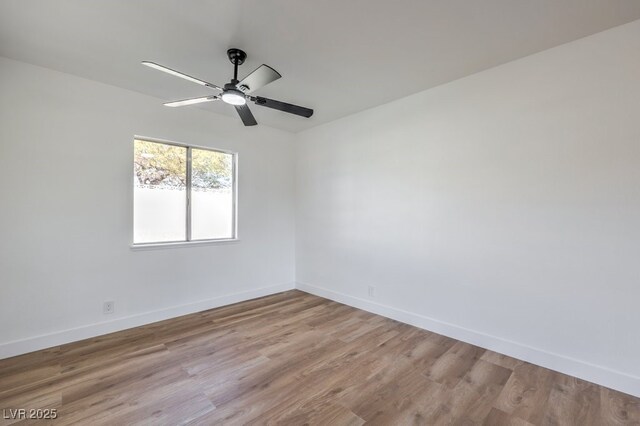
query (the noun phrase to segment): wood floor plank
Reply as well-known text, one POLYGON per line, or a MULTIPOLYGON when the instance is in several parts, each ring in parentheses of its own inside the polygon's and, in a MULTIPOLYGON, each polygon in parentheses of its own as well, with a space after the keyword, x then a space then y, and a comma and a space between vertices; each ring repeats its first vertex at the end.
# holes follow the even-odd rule
POLYGON ((473 367, 486 350, 463 342, 457 342, 446 352, 440 357, 436 361, 424 374, 430 379, 447 386, 451 388, 455 387, 469 370, 473 367))
POLYGON ((635 398, 629 395, 609 389, 603 387, 599 387, 600 395, 600 412, 602 419, 606 419, 608 425, 640 425, 640 398, 635 398))
POLYGON ((60 347, 56 347, 31 353, 16 357, 0 360, 0 390, 13 388, 45 380, 53 376, 60 374, 62 368, 59 356, 60 347))
POLYGON ((362 398, 359 404, 354 408, 354 412, 367 421, 368 424, 377 425, 387 425, 404 424, 407 416, 411 417, 414 423, 424 420, 423 414, 416 416, 417 409, 420 405, 421 400, 420 396, 426 392, 436 392, 443 386, 431 381, 422 375, 416 374, 409 370, 404 370, 395 380, 386 382, 372 391, 366 398, 362 398))
POLYGON ((554 381, 558 379, 559 375, 553 371, 538 367, 528 363, 516 367, 496 402, 495 407, 513 416, 534 424, 541 424, 546 413, 549 396, 551 392, 554 381))
POLYGON ((320 405, 303 405, 281 417, 277 417, 271 418, 265 422, 264 419, 256 419, 246 424, 251 425, 253 424, 258 425, 262 424, 275 425, 305 425, 320 424, 339 426, 360 426, 366 423, 365 421, 349 410, 338 404, 331 403, 320 405))
POLYGON ((489 414, 485 419, 483 423, 484 426, 533 426, 533 424, 519 418, 511 416, 504 412, 496 408, 492 408, 489 414))
POLYGON ((298 291, 290 291, 139 327, 0 361, 0 410, 22 408, 56 408, 60 417, 48 422, 0 418, 0 424, 86 424, 103 425, 124 424, 261 425, 266 424, 353 425, 518 425, 640 425, 640 399, 462 342, 298 291))
POLYGON ((494 403, 505 385, 512 374, 512 370, 478 359, 471 368, 457 384, 442 406, 439 418, 429 419, 435 424, 447 424, 453 422, 459 422, 465 424, 481 424, 488 415, 494 403))
POLYGON ((490 362, 496 365, 511 369, 512 370, 525 362, 511 357, 488 350, 482 355, 481 359, 485 361, 490 362))
POLYGON ((547 411, 542 424, 554 425, 598 426, 598 421, 601 417, 600 412, 601 408, 599 386, 579 379, 564 375, 560 375, 552 387, 547 404, 547 411))

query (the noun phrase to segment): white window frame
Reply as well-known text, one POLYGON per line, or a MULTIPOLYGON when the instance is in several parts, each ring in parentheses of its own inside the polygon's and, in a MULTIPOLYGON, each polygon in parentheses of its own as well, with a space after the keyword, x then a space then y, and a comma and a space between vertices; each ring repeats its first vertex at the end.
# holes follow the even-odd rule
MULTIPOLYGON (((132 238, 130 246, 133 249, 149 249, 193 246, 233 242, 239 241, 238 232, 237 208, 238 204, 238 152, 190 144, 144 136, 135 135, 132 142, 135 146, 135 141, 139 140, 181 147, 187 150, 187 164, 186 202, 185 206, 186 212, 186 241, 180 241, 155 242, 141 243, 137 243, 133 242, 133 236, 135 232, 135 226, 133 219, 135 212, 135 204, 133 186, 131 191, 132 209, 132 238), (191 170, 192 149, 211 151, 232 155, 232 238, 206 239, 191 240, 191 180, 192 168, 191 170)), ((132 174, 133 182, 135 182, 136 176, 132 166, 132 174)))

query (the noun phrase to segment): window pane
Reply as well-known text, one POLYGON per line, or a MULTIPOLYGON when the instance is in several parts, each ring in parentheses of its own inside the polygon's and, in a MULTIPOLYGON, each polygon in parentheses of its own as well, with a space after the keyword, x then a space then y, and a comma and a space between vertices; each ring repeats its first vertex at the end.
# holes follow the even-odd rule
POLYGON ((186 241, 186 169, 187 149, 182 147, 140 140, 135 140, 134 147, 134 243, 186 241))
POLYGON ((234 238, 234 226, 233 222, 234 212, 233 191, 234 187, 233 180, 233 155, 219 152, 197 149, 193 148, 192 153, 191 234, 191 240, 234 238))

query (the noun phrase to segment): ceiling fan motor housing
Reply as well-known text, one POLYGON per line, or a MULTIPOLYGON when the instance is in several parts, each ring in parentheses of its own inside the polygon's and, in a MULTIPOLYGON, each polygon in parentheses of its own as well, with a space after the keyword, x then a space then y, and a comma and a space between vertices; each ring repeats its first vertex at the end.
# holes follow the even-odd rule
POLYGON ((247 55, 243 50, 235 48, 230 48, 227 52, 228 57, 232 64, 242 65, 246 59, 247 55))

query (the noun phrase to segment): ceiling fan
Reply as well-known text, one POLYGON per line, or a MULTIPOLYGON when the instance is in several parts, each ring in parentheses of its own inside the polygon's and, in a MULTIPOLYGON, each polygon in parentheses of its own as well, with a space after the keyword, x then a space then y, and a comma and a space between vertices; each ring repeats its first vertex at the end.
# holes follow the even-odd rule
POLYGON ((243 64, 247 56, 245 52, 236 48, 232 48, 227 51, 228 57, 234 67, 234 75, 230 82, 222 87, 188 75, 150 61, 143 61, 142 64, 147 66, 184 79, 188 81, 220 91, 221 94, 187 99, 165 103, 164 106, 176 107, 220 100, 234 106, 245 126, 252 126, 258 124, 247 104, 248 99, 259 106, 263 106, 304 117, 311 117, 314 111, 311 109, 267 98, 252 95, 253 92, 282 77, 277 71, 265 64, 261 65, 242 80, 238 80, 238 67, 243 64))

